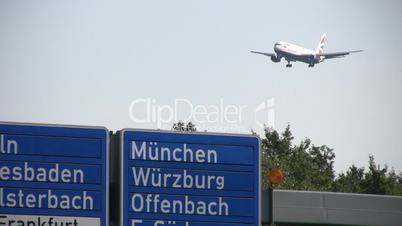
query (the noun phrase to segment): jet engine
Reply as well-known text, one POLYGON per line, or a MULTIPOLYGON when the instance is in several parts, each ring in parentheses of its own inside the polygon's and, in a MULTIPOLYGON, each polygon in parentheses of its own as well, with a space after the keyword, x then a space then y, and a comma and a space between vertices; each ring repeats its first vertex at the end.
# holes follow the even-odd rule
POLYGON ((271 61, 275 62, 276 63, 280 62, 281 58, 282 57, 275 56, 271 56, 271 61))

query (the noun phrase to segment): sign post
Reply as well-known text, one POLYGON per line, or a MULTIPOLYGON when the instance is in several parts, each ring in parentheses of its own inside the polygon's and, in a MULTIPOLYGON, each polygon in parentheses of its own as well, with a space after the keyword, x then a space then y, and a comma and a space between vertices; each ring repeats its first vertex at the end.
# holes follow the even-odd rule
POLYGON ((121 157, 121 180, 120 187, 121 211, 120 221, 122 226, 159 226, 166 225, 189 226, 205 226, 209 225, 242 226, 260 225, 260 164, 259 139, 255 136, 230 135, 203 133, 183 133, 137 130, 122 130, 120 139, 121 157))
POLYGON ((78 127, 47 125, 0 123, 0 226, 108 226, 108 151, 109 137, 107 129, 94 127, 78 127))

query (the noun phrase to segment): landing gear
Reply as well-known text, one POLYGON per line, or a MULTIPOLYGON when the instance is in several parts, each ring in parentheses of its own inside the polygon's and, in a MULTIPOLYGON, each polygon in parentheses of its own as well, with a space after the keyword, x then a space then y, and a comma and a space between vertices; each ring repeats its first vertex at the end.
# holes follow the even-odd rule
POLYGON ((314 67, 314 64, 309 64, 308 67, 310 68, 314 67))
POLYGON ((288 68, 292 67, 292 63, 291 65, 290 61, 286 61, 288 62, 286 65, 287 69, 288 68))

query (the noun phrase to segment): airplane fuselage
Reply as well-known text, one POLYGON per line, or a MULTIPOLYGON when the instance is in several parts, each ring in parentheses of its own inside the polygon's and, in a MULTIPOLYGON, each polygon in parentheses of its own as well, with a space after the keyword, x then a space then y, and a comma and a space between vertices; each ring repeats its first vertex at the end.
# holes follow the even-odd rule
POLYGON ((291 62, 301 61, 310 65, 313 65, 320 62, 320 57, 316 57, 315 54, 316 52, 312 50, 301 47, 290 43, 284 42, 279 42, 274 45, 274 50, 277 55, 278 58, 285 58, 286 61, 291 62))

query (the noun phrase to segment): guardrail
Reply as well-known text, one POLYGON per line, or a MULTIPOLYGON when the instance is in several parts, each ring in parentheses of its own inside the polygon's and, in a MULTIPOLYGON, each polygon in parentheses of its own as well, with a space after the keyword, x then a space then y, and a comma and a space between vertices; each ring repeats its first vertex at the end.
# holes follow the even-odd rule
MULTIPOLYGON (((324 192, 299 191, 283 190, 274 190, 274 217, 276 225, 296 225, 300 224, 329 225, 361 225, 372 226, 376 225, 387 226, 398 226, 402 225, 402 197, 394 196, 357 194, 324 192)), ((267 224, 269 215, 268 204, 269 203, 267 191, 263 191, 262 198, 262 223, 267 224)))

